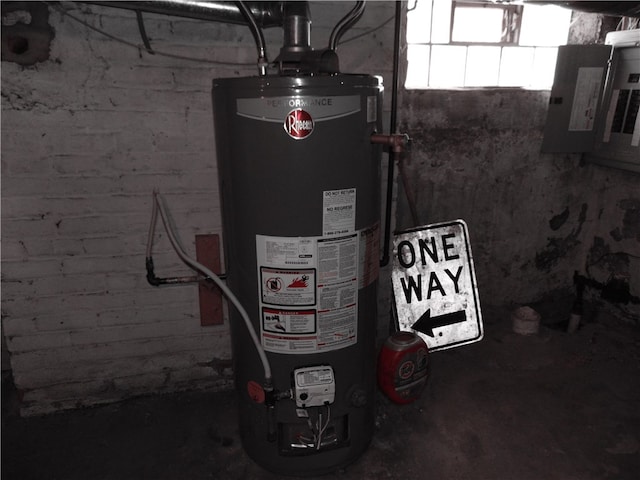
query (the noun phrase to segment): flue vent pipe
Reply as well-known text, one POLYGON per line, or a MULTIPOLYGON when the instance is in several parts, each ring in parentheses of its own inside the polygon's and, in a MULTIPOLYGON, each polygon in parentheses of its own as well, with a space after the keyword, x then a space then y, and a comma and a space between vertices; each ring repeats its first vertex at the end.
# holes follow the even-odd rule
MULTIPOLYGON (((168 15, 202 20, 244 25, 248 24, 244 15, 234 2, 213 2, 197 0, 156 0, 152 1, 96 1, 82 2, 91 4, 168 15)), ((268 2, 245 2, 259 27, 264 28, 282 26, 283 21, 282 10, 282 2, 266 1, 268 2)))

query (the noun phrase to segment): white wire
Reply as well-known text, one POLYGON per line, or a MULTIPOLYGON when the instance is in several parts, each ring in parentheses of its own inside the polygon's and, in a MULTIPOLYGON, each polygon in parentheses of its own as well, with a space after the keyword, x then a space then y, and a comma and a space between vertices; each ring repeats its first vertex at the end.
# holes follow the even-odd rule
MULTIPOLYGON (((163 199, 159 192, 153 191, 154 204, 156 204, 169 239, 172 246, 182 261, 195 270, 202 273, 213 281, 221 290, 239 312, 247 328, 261 361, 263 366, 266 386, 272 387, 272 376, 271 367, 265 352, 258 338, 252 323, 246 311, 240 302, 234 294, 218 276, 205 266, 190 257, 182 250, 170 224, 168 218, 165 208, 163 199)), ((153 225, 156 223, 152 220, 153 225)))
POLYGON ((319 450, 321 446, 322 438, 329 424, 331 416, 331 413, 329 404, 326 405, 327 409, 327 417, 326 422, 323 427, 322 422, 322 414, 320 413, 319 412, 318 427, 319 430, 318 435, 317 450, 319 450))

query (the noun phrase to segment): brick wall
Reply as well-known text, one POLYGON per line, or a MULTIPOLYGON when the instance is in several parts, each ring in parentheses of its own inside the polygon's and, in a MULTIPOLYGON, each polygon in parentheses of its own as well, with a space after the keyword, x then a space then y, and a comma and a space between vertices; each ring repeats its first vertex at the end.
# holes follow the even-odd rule
MULTIPOLYGON (((157 289, 146 284, 144 262, 153 188, 158 188, 166 197, 177 231, 187 251, 195 256, 194 235, 221 232, 210 92, 212 78, 256 74, 254 65, 219 65, 212 61, 252 64, 257 58, 249 28, 149 14, 144 15, 147 33, 155 50, 206 60, 199 61, 155 55, 108 38, 51 7, 49 22, 55 32, 48 61, 28 67, 2 62, 2 320, 16 385, 23 397, 22 413, 33 414, 117 400, 135 395, 191 388, 227 388, 231 385, 229 325, 200 327, 196 286, 180 286, 157 289)), ((340 47, 341 67, 344 72, 383 74, 390 89, 393 21, 380 29, 340 47)), ((71 15, 118 38, 134 44, 141 44, 134 12, 103 7, 69 4, 76 6, 71 15)), ((325 47, 331 28, 352 7, 351 3, 312 3, 313 46, 325 47)), ((153 255, 158 275, 192 275, 177 259, 159 225, 153 255)), ((346 39, 383 23, 394 14, 393 2, 374 2, 346 39)), ((267 29, 270 59, 275 57, 281 44, 281 29, 267 29)))

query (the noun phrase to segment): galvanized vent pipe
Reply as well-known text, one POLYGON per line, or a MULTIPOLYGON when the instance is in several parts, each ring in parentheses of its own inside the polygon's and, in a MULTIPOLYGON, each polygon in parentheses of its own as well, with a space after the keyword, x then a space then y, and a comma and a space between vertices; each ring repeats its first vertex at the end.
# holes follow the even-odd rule
MULTIPOLYGON (((153 1, 94 1, 82 2, 86 3, 125 9, 203 20, 243 25, 247 25, 246 19, 236 4, 232 2, 213 2, 197 0, 155 0, 153 1)), ((262 28, 277 27, 282 26, 283 21, 282 12, 282 2, 267 1, 269 2, 245 2, 258 26, 262 28)))
POLYGON ((282 26, 284 30, 284 41, 283 49, 291 51, 305 52, 311 50, 311 26, 310 11, 308 2, 284 2, 283 7, 283 22, 282 26))

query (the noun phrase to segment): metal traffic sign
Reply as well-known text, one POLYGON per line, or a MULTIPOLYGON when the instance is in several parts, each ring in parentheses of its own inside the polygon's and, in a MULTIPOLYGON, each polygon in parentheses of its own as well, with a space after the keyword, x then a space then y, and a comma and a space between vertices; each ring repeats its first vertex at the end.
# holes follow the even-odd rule
POLYGON ((483 336, 483 326, 476 279, 466 223, 462 219, 419 227, 397 234, 394 239, 392 280, 398 326, 401 331, 415 332, 426 342, 431 352, 480 341, 483 336))

